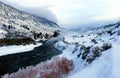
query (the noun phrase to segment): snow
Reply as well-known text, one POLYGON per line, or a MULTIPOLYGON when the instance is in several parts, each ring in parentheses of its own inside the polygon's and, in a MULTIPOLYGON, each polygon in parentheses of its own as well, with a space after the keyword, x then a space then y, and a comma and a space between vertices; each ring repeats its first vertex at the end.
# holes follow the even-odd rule
POLYGON ((34 49, 34 48, 39 46, 43 44, 41 43, 39 43, 35 45, 33 44, 23 46, 25 45, 18 45, 20 46, 15 45, 11 46, 6 46, 0 47, 0 56, 11 54, 23 52, 30 51, 34 49))
POLYGON ((120 78, 120 73, 119 75, 120 70, 119 65, 120 67, 120 51, 119 53, 120 49, 120 45, 115 45, 117 44, 113 45, 113 48, 108 50, 109 51, 104 52, 104 53, 101 57, 97 59, 91 64, 83 69, 79 71, 78 71, 72 75, 71 75, 67 78, 79 78, 77 77, 82 78, 120 78))
POLYGON ((111 59, 112 59, 110 50, 106 52, 105 51, 104 55, 97 59, 90 65, 85 68, 84 68, 76 73, 69 77, 67 78, 79 78, 77 77, 82 78, 110 78, 111 69, 112 65, 112 63, 111 59))
POLYGON ((113 70, 112 77, 113 78, 120 78, 120 45, 114 45, 113 48, 113 59, 114 57, 113 64, 113 69, 112 72, 113 70))
MULTIPOLYGON (((64 52, 60 55, 58 56, 63 56, 69 58, 67 59, 73 60, 75 67, 73 71, 69 74, 67 78, 120 78, 120 60, 120 35, 116 34, 119 33, 120 26, 118 23, 119 27, 117 28, 116 29, 115 25, 109 27, 103 28, 98 28, 94 30, 86 31, 88 32, 78 34, 74 34, 70 33, 71 34, 64 35, 64 39, 62 42, 62 40, 56 43, 55 46, 58 46, 55 48, 58 48, 64 52), (92 48, 91 49, 97 46, 101 48, 104 43, 110 43, 112 46, 112 48, 105 50, 101 53, 100 57, 95 58, 91 64, 88 64, 84 59, 83 61, 80 56, 78 59, 77 55, 80 54, 80 46, 82 46, 82 45, 87 47, 88 46, 92 46, 92 48), (95 43, 91 40, 95 39, 97 43, 95 43), (107 32, 109 31, 113 32, 115 32, 111 34, 107 32), (76 50, 73 54, 74 49, 76 49, 76 50), (63 48, 64 46, 64 49, 60 49, 63 48), (101 35, 98 34, 101 33, 101 35), (78 47, 75 46, 78 45, 78 47)), ((90 51, 88 55, 91 55, 92 51, 91 53, 90 51)))

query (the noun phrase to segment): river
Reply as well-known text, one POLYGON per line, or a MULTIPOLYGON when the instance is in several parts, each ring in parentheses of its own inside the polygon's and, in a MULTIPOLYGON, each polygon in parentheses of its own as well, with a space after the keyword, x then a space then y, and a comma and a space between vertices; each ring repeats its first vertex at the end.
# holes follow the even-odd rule
POLYGON ((33 66, 39 63, 47 60, 52 58, 54 56, 61 54, 62 52, 56 49, 53 45, 54 44, 49 43, 51 44, 49 44, 45 42, 41 42, 44 44, 40 46, 33 49, 32 51, 24 52, 13 54, 8 55, 0 56, 0 76, 1 76, 7 73, 12 73, 17 71, 21 68, 25 68, 27 66, 33 65, 33 66))

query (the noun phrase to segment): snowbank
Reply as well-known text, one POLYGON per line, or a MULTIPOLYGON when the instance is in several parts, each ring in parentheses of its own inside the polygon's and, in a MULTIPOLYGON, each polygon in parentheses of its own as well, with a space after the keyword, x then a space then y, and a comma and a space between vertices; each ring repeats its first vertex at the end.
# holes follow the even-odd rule
POLYGON ((11 54, 22 52, 30 51, 34 49, 34 48, 39 46, 43 44, 41 43, 39 43, 35 45, 33 44, 23 46, 25 45, 16 46, 18 45, 8 46, 6 46, 0 47, 0 56, 11 54))

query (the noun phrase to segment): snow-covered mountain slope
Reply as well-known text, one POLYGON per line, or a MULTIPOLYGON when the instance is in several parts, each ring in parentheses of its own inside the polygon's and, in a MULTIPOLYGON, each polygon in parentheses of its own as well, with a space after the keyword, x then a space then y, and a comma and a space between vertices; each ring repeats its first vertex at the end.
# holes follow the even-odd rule
POLYGON ((118 21, 118 23, 107 25, 105 26, 92 29, 80 34, 70 33, 64 36, 63 39, 55 44, 55 47, 63 51, 63 54, 59 56, 66 57, 74 62, 75 66, 74 70, 72 71, 68 77, 69 78, 120 78, 120 76, 118 72, 120 71, 119 65, 120 60, 119 56, 120 54, 119 49, 120 51, 120 24, 118 21))
POLYGON ((54 31, 57 29, 58 29, 59 26, 55 23, 51 21, 46 19, 47 18, 40 17, 24 12, 10 6, 1 2, 0 3, 0 38, 8 38, 25 37, 23 36, 27 37, 25 36, 30 37, 36 37, 40 36, 41 38, 45 36, 46 35, 53 35, 54 31), (42 33, 42 37, 41 35, 42 33))

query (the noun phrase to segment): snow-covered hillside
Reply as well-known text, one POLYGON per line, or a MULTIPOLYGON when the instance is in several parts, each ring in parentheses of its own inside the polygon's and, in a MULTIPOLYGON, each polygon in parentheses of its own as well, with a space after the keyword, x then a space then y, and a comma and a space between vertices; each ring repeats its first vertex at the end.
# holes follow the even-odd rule
MULTIPOLYGON (((117 23, 108 25, 92 29, 82 33, 74 33, 70 32, 60 37, 63 37, 58 40, 60 41, 55 42, 55 47, 63 52, 60 56, 59 54, 59 59, 61 56, 61 58, 65 57, 72 62, 73 62, 72 65, 66 62, 67 63, 63 63, 62 62, 64 70, 66 70, 64 67, 66 64, 71 69, 72 66, 72 70, 68 70, 71 72, 64 74, 63 73, 60 75, 64 75, 66 76, 61 76, 57 78, 120 78, 119 71, 120 73, 120 67, 119 69, 120 61, 120 57, 119 59, 120 54, 119 49, 120 51, 120 24, 119 22, 117 23)), ((6 75, 2 78, 13 78, 19 76, 25 77, 25 74, 22 74, 22 72, 27 73, 26 75, 31 73, 30 71, 26 71, 29 69, 27 68, 19 71, 10 75, 6 75)), ((39 72, 46 72, 45 77, 43 76, 39 73, 33 73, 34 77, 35 78, 37 77, 42 78, 56 78, 56 73, 55 76, 49 77, 50 73, 55 73, 59 70, 57 69, 56 71, 45 71, 39 70, 39 72)), ((37 68, 37 66, 33 68, 30 69, 33 70, 37 68)), ((38 65, 38 66, 42 66, 43 64, 42 63, 38 65)), ((52 68, 48 68, 50 69, 52 70, 52 68)), ((49 62, 51 64, 50 60, 49 62)), ((29 78, 33 78, 33 77, 31 77, 29 78)), ((53 60, 52 58, 51 61, 53 60)), ((48 65, 48 62, 46 62, 47 63, 48 65)), ((55 68, 57 67, 56 65, 55 68)), ((54 62, 56 62, 55 60, 54 62)))
POLYGON ((55 23, 51 21, 46 19, 47 18, 40 17, 24 12, 10 6, 1 2, 0 3, 0 38, 9 38, 24 37, 33 37, 37 38, 39 36, 40 38, 46 37, 44 36, 49 35, 49 37, 53 35, 54 31, 56 31, 57 30, 59 26, 55 23), (42 37, 41 36, 42 33, 42 37))
POLYGON ((75 66, 74 70, 72 71, 68 77, 69 78, 120 78, 120 76, 118 72, 120 72, 119 64, 120 62, 120 57, 119 59, 120 54, 119 49, 120 51, 120 24, 118 21, 118 23, 107 25, 102 27, 96 28, 93 29, 85 32, 81 34, 74 34, 70 33, 64 36, 64 38, 60 41, 55 44, 56 48, 57 48, 63 51, 63 54, 59 56, 66 57, 74 62, 75 66))

